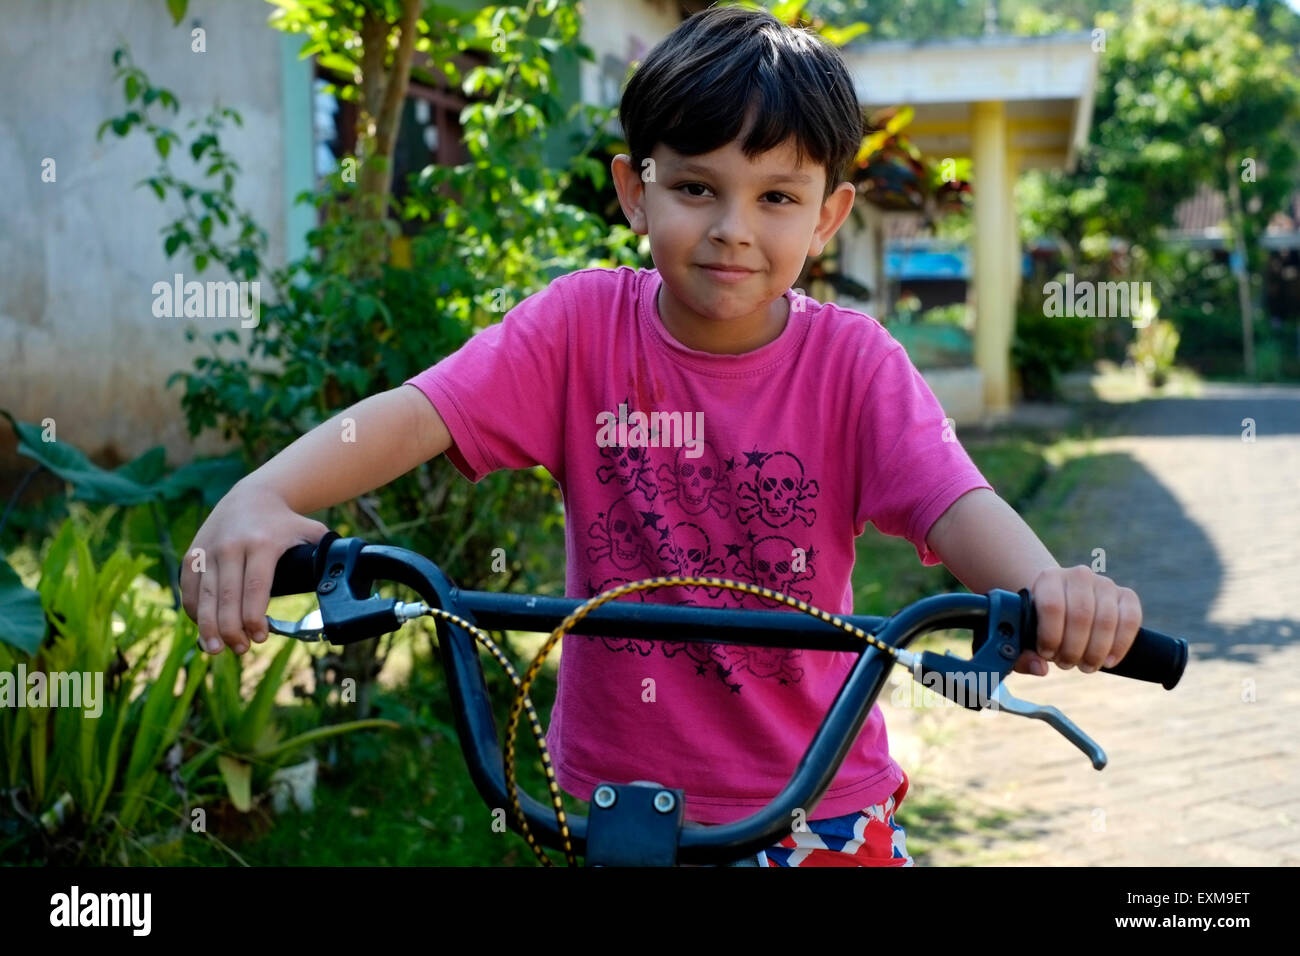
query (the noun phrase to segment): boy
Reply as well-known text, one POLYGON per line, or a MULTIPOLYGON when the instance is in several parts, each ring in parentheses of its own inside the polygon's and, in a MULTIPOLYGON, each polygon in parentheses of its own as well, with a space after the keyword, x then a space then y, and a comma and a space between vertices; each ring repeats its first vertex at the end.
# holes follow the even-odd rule
MULTIPOLYGON (((861 115, 847 71, 835 50, 763 12, 712 7, 684 22, 646 57, 626 88, 619 111, 631 151, 611 164, 619 198, 633 230, 648 237, 656 269, 585 269, 555 280, 431 369, 344 412, 356 420, 356 443, 341 445, 332 421, 314 430, 233 488, 195 536, 210 556, 207 574, 182 576, 185 605, 212 651, 264 640, 269 584, 276 560, 292 544, 318 541, 326 528, 302 515, 373 489, 444 451, 473 482, 496 469, 545 465, 561 487, 566 506, 566 594, 583 598, 630 580, 677 573, 748 580, 840 614, 852 613, 853 540, 868 523, 913 543, 923 564, 944 563, 972 592, 1030 587, 1039 615, 1039 654, 1025 653, 1016 670, 1044 675, 1048 660, 1089 672, 1124 657, 1142 621, 1138 596, 1081 566, 1063 570, 1024 522, 996 495, 945 426, 943 410, 899 346, 874 319, 790 291, 807 255, 819 255, 850 212, 856 189, 843 179, 862 138, 861 115)), ((787 779, 855 659, 853 654, 572 637, 565 644, 548 743, 561 787, 585 801, 600 780, 651 779, 687 791, 686 819, 701 825, 736 821, 769 801, 787 779), (653 701, 642 697, 646 677, 654 680, 653 701)), ((890 755, 882 713, 877 705, 805 830, 758 856, 757 865, 911 865, 894 812, 906 794, 909 779, 890 755)), ((643 600, 752 607, 776 606, 730 590, 682 587, 641 593, 643 600)))

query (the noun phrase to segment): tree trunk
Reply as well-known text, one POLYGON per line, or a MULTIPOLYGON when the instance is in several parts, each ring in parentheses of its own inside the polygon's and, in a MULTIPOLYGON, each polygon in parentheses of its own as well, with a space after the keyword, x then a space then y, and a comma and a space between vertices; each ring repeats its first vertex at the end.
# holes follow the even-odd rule
POLYGON ((1256 375, 1253 338, 1253 319, 1249 280, 1249 272, 1245 236, 1245 218, 1235 164, 1228 163, 1228 194, 1233 237, 1232 270, 1236 279, 1241 317, 1243 342, 1243 364, 1246 377, 1253 380, 1256 375))
POLYGON ((395 25, 378 13, 367 13, 362 30, 363 45, 362 110, 358 119, 357 137, 363 159, 359 180, 360 216, 381 221, 386 217, 392 177, 392 159, 400 124, 402 108, 408 88, 421 0, 403 0, 401 20, 395 25), (391 65, 384 67, 394 27, 399 31, 398 43, 391 65))

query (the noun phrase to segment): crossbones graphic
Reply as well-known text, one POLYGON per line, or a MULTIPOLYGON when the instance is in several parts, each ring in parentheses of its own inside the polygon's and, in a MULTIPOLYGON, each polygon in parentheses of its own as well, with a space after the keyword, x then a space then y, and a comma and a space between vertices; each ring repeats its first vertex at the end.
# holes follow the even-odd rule
MULTIPOLYGON (((652 655, 654 647, 653 643, 636 639, 592 636, 587 634, 587 641, 592 642, 598 639, 611 651, 627 651, 645 657, 652 655)), ((630 582, 620 578, 611 578, 595 586, 588 580, 587 585, 590 597, 630 582)), ((642 603, 646 602, 646 592, 638 591, 613 599, 617 601, 626 601, 633 598, 642 603)))
POLYGON ((654 559, 650 544, 639 534, 636 516, 632 508, 625 500, 619 499, 604 514, 601 519, 590 524, 588 535, 600 544, 587 549, 587 557, 593 564, 599 559, 607 557, 621 570, 632 570, 654 559))
POLYGON ((700 515, 712 507, 720 517, 726 518, 732 509, 727 497, 731 489, 729 476, 722 473, 721 460, 708 442, 702 442, 702 455, 697 458, 686 457, 684 446, 677 449, 674 463, 660 465, 656 473, 662 485, 665 500, 677 500, 686 512, 692 515, 700 515))
POLYGON ((654 500, 659 490, 652 480, 651 471, 647 449, 640 447, 606 446, 599 448, 599 454, 609 462, 597 468, 596 475, 599 481, 604 485, 616 479, 625 490, 631 486, 642 492, 648 502, 654 500))
POLYGON ((801 663, 802 651, 798 649, 774 647, 740 646, 730 645, 726 649, 735 669, 746 670, 760 678, 777 678, 782 685, 799 682, 803 673, 803 668, 797 665, 801 663))
MULTIPOLYGON (((800 571, 792 570, 796 545, 790 538, 774 535, 752 541, 750 548, 750 559, 747 563, 741 555, 736 555, 732 560, 732 570, 735 575, 763 587, 812 603, 812 592, 795 586, 816 576, 809 557, 807 557, 804 569, 800 571)), ((759 596, 735 592, 741 599, 752 598, 767 607, 785 607, 783 603, 759 596)))
MULTIPOLYGON (((723 575, 725 566, 722 560, 711 555, 711 545, 707 534, 694 522, 684 521, 673 526, 670 539, 659 546, 658 555, 666 566, 674 569, 671 573, 682 576, 706 577, 723 575)), ((702 589, 713 599, 722 594, 722 588, 693 585, 681 585, 681 589, 693 592, 702 589)))
POLYGON ((738 497, 753 503, 738 507, 737 514, 742 522, 748 522, 756 516, 774 529, 790 524, 796 517, 810 527, 816 518, 815 510, 804 505, 805 500, 817 497, 820 488, 815 480, 805 480, 803 467, 798 458, 787 452, 774 452, 763 458, 755 483, 741 482, 737 492, 738 497))

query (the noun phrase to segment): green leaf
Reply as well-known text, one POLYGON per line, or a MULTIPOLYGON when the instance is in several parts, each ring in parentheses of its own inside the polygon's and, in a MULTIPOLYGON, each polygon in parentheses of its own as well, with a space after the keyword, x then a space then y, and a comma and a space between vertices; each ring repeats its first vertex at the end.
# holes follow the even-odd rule
POLYGON ((171 714, 178 703, 173 691, 182 662, 187 653, 193 649, 193 645, 182 638, 182 629, 178 628, 170 650, 160 669, 159 676, 149 685, 141 714, 139 728, 127 769, 126 782, 129 786, 156 765, 165 750, 172 742, 168 735, 171 714))
POLYGON ((262 677, 252 699, 247 705, 231 738, 232 745, 239 753, 252 754, 272 718, 272 709, 291 655, 295 647, 293 641, 285 641, 262 677))
POLYGON ((885 130, 890 134, 895 134, 900 130, 910 123, 914 116, 914 108, 910 106, 903 106, 886 124, 885 130))
POLYGON ((7 411, 0 411, 9 421, 19 439, 18 452, 37 461, 61 478, 73 485, 75 497, 92 503, 126 505, 140 504, 157 498, 157 490, 135 479, 135 475, 146 473, 150 463, 141 460, 161 450, 155 449, 139 459, 111 472, 101 468, 89 460, 79 449, 62 442, 47 442, 42 440, 41 429, 32 424, 15 420, 7 411))
POLYGON ((17 648, 30 656, 35 654, 45 636, 46 621, 39 593, 24 586, 16 571, 5 561, 0 558, 0 641, 17 648))
POLYGON ((165 448, 161 446, 156 446, 135 459, 119 467, 114 473, 138 484, 145 485, 152 485, 158 482, 163 477, 165 470, 165 448))
POLYGON ((841 28, 826 26, 820 30, 820 34, 836 47, 841 47, 857 37, 869 31, 869 24, 858 22, 841 28))
POLYGON ((344 723, 327 725, 307 731, 275 745, 259 751, 258 755, 261 759, 272 760, 313 743, 338 735, 364 729, 375 729, 379 728, 400 729, 401 725, 395 721, 379 718, 369 718, 344 723))
POLYGON ((170 137, 165 133, 161 133, 155 139, 155 147, 160 156, 164 159, 168 157, 171 145, 170 137))
POLYGON ((188 0, 166 0, 167 8, 173 19, 173 25, 179 25, 186 14, 188 0))
POLYGON ((224 754, 217 757, 218 765, 228 790, 232 804, 241 812, 248 812, 251 808, 251 783, 252 769, 250 764, 224 754))
POLYGON ((216 458, 195 460, 179 468, 159 484, 159 489, 163 497, 169 499, 181 496, 191 491, 200 491, 205 506, 212 507, 247 473, 245 465, 238 455, 216 458))

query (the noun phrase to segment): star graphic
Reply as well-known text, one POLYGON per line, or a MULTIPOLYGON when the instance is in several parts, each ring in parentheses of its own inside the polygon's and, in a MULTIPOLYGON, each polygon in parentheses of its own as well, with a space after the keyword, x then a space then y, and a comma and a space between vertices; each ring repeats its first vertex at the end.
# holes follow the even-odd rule
POLYGON ((726 544, 727 553, 727 557, 735 557, 740 555, 742 550, 742 546, 737 544, 726 544))
POLYGON ((742 684, 737 683, 728 685, 733 693, 740 693, 742 684))
POLYGON ((746 467, 761 467, 764 459, 767 454, 756 449, 751 452, 744 452, 747 459, 746 467))
POLYGON ((662 527, 656 528, 662 541, 668 538, 670 533, 669 529, 666 526, 662 527))
POLYGON ((640 513, 643 518, 643 527, 650 526, 654 526, 655 530, 659 530, 658 523, 663 517, 663 515, 650 511, 641 511, 640 513))
POLYGON ((726 470, 729 472, 734 470, 736 463, 734 457, 730 457, 725 460, 726 470))
POLYGON ((702 664, 696 664, 696 670, 698 675, 702 675, 706 674, 707 670, 706 666, 702 664))

